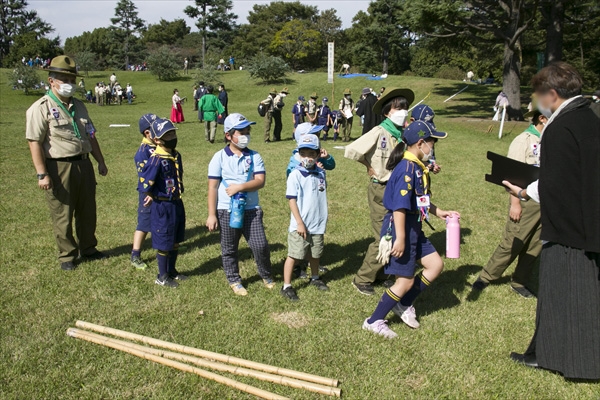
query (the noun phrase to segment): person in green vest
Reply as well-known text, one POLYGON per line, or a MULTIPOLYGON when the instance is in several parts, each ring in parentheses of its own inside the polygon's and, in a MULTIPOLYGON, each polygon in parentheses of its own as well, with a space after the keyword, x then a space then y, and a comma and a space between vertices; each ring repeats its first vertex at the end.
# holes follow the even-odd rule
POLYGON ((218 116, 219 118, 225 110, 225 109, 217 97, 213 94, 214 90, 214 86, 208 85, 206 88, 206 94, 200 98, 198 106, 199 110, 203 115, 206 140, 213 144, 214 142, 216 133, 218 116))

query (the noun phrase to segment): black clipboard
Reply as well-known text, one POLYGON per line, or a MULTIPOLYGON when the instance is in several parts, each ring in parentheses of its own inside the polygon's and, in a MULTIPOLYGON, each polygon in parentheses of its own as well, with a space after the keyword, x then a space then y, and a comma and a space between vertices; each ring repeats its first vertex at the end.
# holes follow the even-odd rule
POLYGON ((505 187, 501 182, 505 180, 513 184, 522 188, 526 188, 531 183, 539 179, 539 167, 520 162, 492 152, 487 152, 487 158, 492 161, 492 169, 491 174, 485 174, 485 181, 505 187))

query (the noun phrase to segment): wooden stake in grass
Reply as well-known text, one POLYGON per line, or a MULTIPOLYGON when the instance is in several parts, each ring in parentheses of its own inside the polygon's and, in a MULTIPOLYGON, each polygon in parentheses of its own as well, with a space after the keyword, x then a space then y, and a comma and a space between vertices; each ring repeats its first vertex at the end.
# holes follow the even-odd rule
POLYGON ((76 321, 77 328, 85 329, 143 343, 149 345, 163 348, 212 360, 244 367, 274 374, 302 380, 328 386, 337 387, 339 382, 337 379, 323 377, 288 369, 276 367, 271 365, 251 361, 222 354, 186 346, 165 341, 133 333, 82 321, 76 321))
POLYGON ((88 337, 95 340, 127 347, 154 355, 183 362, 196 364, 201 367, 234 374, 237 375, 250 377, 295 388, 302 389, 322 394, 339 397, 341 396, 341 389, 317 384, 286 377, 230 365, 216 362, 197 357, 144 346, 121 340, 110 338, 104 336, 74 328, 68 330, 83 339, 88 337))
POLYGON ((207 379, 212 380, 225 385, 256 396, 265 399, 287 400, 287 398, 234 380, 214 373, 179 362, 171 360, 142 351, 134 349, 130 347, 111 342, 110 338, 100 337, 99 339, 86 335, 82 334, 80 330, 69 328, 66 335, 108 347, 118 350, 164 365, 169 366, 187 372, 193 373, 207 379))

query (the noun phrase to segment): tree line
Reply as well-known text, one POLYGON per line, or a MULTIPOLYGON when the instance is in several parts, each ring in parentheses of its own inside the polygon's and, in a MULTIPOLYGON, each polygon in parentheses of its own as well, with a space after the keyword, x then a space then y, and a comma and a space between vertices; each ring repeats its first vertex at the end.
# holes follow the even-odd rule
MULTIPOLYGON (((409 74, 432 77, 460 79, 470 70, 483 79, 491 75, 502 84, 512 106, 508 111, 516 116, 520 111, 520 83, 528 81, 538 68, 552 61, 565 60, 575 65, 582 74, 589 89, 600 85, 600 0, 478 0, 464 1, 442 0, 373 0, 365 11, 358 11, 349 28, 344 29, 335 9, 322 9, 301 3, 276 1, 266 4, 255 4, 247 17, 247 23, 239 24, 231 0, 196 0, 181 13, 195 20, 195 31, 182 19, 148 24, 139 17, 133 0, 119 0, 110 26, 65 39, 64 52, 76 57, 83 69, 123 69, 132 64, 144 62, 155 53, 170 55, 170 63, 188 58, 192 67, 214 69, 221 58, 235 57, 237 64, 249 66, 257 56, 282 59, 291 69, 324 70, 326 66, 326 42, 336 41, 336 64, 349 63, 356 72, 379 74, 409 74)), ((58 48, 59 39, 47 37, 54 30, 33 11, 27 9, 27 2, 22 0, 7 0, 2 3, 0 49, 2 66, 10 66, 21 59, 21 53, 48 55, 62 50, 58 48)))

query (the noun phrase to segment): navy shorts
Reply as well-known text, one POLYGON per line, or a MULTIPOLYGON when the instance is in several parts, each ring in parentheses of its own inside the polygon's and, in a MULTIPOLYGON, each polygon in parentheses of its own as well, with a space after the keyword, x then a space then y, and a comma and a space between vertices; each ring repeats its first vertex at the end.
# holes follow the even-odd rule
POLYGON ((143 193, 139 192, 139 198, 138 213, 137 226, 136 231, 149 232, 151 231, 151 207, 144 207, 144 202, 146 195, 143 193))
POLYGON ((185 235, 185 222, 186 222, 184 206, 182 200, 168 201, 164 201, 154 200, 151 206, 151 222, 152 244, 154 249, 162 251, 168 251, 173 250, 175 244, 184 241, 185 235))
MULTIPOLYGON (((389 264, 384 267, 385 274, 413 278, 417 267, 417 261, 427 256, 436 252, 436 250, 428 238, 426 238, 422 230, 422 222, 419 221, 419 216, 414 214, 406 214, 406 225, 405 238, 406 236, 405 250, 402 257, 398 258, 391 256, 389 264)), ((381 234, 385 236, 392 213, 388 213, 384 218, 382 230, 381 234)), ((395 241, 396 237, 395 231, 392 226, 392 240, 395 241)))

